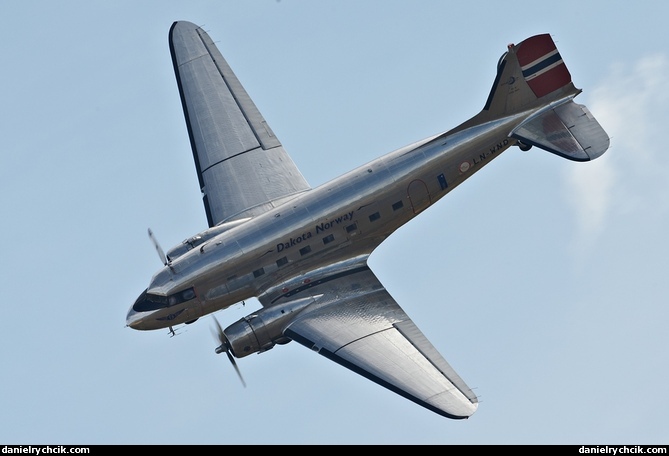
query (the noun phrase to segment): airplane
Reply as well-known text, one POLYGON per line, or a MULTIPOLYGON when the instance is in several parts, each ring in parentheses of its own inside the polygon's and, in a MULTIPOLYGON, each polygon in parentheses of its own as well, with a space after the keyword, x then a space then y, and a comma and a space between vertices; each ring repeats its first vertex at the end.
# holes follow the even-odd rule
POLYGON ((533 146, 576 162, 594 160, 609 148, 610 138, 587 108, 573 100, 582 90, 576 88, 550 34, 535 35, 507 48, 496 65, 496 76, 482 111, 454 128, 402 147, 312 189, 204 29, 190 22, 177 20, 169 29, 169 46, 205 210, 208 227, 164 253, 149 231, 163 265, 127 312, 126 326, 138 330, 168 329, 173 336, 178 325, 188 325, 205 316, 212 315, 220 344, 214 352, 226 354, 243 381, 235 360, 294 341, 441 416, 453 419, 468 419, 478 409, 478 397, 412 321, 367 265, 370 255, 392 233, 442 198, 513 145, 526 152, 533 146), (213 313, 255 297, 262 307, 222 329, 213 313))

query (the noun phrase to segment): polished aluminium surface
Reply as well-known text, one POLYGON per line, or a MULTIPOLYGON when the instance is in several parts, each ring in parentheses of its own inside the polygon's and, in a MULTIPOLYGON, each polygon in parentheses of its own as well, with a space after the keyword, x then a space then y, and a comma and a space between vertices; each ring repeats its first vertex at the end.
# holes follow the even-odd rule
POLYGON ((208 35, 196 25, 177 21, 170 31, 170 46, 197 170, 210 227, 168 251, 165 266, 156 273, 127 315, 127 325, 139 330, 171 329, 255 296, 264 307, 222 330, 219 352, 226 351, 231 359, 265 351, 293 340, 440 415, 457 419, 470 417, 478 407, 477 397, 411 320, 367 266, 367 258, 384 239, 513 145, 526 149, 533 145, 574 161, 586 161, 597 157, 607 150, 609 138, 586 108, 572 101, 578 93, 549 35, 537 35, 509 48, 499 61, 497 75, 484 109, 478 115, 451 130, 397 150, 357 168, 317 188, 310 188, 250 99, 208 35))
POLYGON ((178 83, 192 147, 210 227, 222 222, 260 214, 284 198, 306 190, 309 186, 208 35, 198 27, 186 22, 176 22, 170 30, 170 49, 178 83), (245 179, 252 174, 255 180, 245 179))

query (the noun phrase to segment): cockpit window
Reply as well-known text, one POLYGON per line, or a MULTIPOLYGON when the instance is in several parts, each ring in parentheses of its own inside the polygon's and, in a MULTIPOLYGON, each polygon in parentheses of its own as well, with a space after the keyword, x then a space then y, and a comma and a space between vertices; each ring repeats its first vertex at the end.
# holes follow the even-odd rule
POLYGON ((143 312, 155 310, 168 307, 188 301, 196 297, 193 286, 190 288, 186 289, 168 296, 165 296, 148 293, 146 289, 138 298, 134 304, 133 309, 138 312, 143 312))
POLYGON ((168 296, 168 303, 170 306, 184 302, 194 298, 195 296, 194 290, 192 287, 182 291, 168 296))

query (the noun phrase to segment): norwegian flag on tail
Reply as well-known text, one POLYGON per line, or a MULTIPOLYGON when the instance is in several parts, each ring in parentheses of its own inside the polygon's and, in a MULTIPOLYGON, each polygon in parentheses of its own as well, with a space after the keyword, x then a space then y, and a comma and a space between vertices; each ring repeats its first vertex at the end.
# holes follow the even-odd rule
POLYGON ((562 59, 549 33, 535 36, 524 41, 518 45, 516 53, 524 78, 538 99, 539 98, 560 88, 571 82, 571 76, 562 59))

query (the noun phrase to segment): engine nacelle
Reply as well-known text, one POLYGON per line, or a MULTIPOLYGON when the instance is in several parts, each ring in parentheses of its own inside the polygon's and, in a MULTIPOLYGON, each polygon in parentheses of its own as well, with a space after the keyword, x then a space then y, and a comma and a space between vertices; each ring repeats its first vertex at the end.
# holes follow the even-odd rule
POLYGON ((302 310, 314 302, 320 295, 297 300, 262 309, 239 320, 226 328, 224 333, 230 345, 230 351, 236 358, 241 358, 253 353, 261 353, 270 349, 276 344, 284 344, 291 341, 282 334, 288 323, 302 310))

